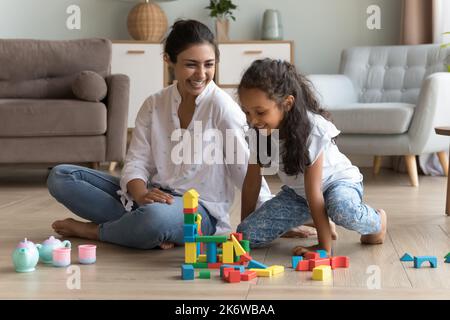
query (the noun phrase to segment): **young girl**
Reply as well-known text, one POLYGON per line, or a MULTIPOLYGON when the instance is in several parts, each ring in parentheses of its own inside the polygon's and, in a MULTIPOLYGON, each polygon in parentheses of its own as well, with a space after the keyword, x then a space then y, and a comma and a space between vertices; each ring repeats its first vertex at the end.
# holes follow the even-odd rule
POLYGON ((297 247, 293 250, 295 255, 301 255, 306 252, 321 249, 331 253, 332 236, 330 228, 329 218, 337 224, 360 233, 362 243, 369 244, 383 243, 386 231, 386 213, 382 210, 375 210, 362 202, 363 193, 362 176, 358 169, 339 151, 334 140, 340 133, 329 119, 326 111, 320 107, 306 78, 298 73, 293 65, 279 60, 264 59, 255 61, 244 74, 238 89, 242 109, 251 128, 267 130, 269 134, 275 129, 279 129, 280 147, 280 166, 279 177, 284 185, 278 195, 255 210, 256 202, 262 179, 260 165, 249 163, 242 192, 241 224, 237 228, 254 247, 265 245, 282 235, 291 228, 303 224, 312 218, 317 229, 319 244, 311 247, 297 247))
MULTIPOLYGON (((138 114, 132 139, 120 179, 103 172, 72 165, 61 165, 54 167, 48 178, 48 187, 51 194, 74 213, 90 222, 82 222, 70 218, 54 222, 52 226, 58 234, 104 241, 130 247, 149 249, 156 247, 166 249, 183 242, 183 193, 194 187, 200 194, 198 211, 202 216, 201 228, 204 235, 231 232, 229 210, 234 198, 234 187, 242 188, 249 153, 242 128, 246 125, 245 116, 239 107, 228 94, 216 86, 213 80, 216 62, 219 58, 219 52, 212 33, 205 25, 193 19, 175 22, 165 42, 164 59, 172 68, 178 82, 147 98, 138 114), (195 147, 195 131, 200 123, 201 134, 210 129, 219 129, 222 136, 233 139, 236 153, 245 155, 244 163, 207 163, 203 160, 195 162, 173 159, 174 150, 181 142, 172 140, 174 131, 186 133, 187 142, 195 147)), ((261 203, 272 196, 264 181, 261 188, 261 203)), ((211 142, 201 140, 203 151, 211 142)), ((226 148, 223 157, 228 157, 226 148)))

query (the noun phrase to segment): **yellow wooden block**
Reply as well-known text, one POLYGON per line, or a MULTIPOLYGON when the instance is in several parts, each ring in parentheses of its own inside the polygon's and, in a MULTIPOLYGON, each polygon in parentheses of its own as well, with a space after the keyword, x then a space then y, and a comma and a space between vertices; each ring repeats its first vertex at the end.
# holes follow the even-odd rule
POLYGON ((218 257, 219 262, 222 262, 222 254, 219 254, 218 257))
POLYGON ((201 226, 202 216, 199 214, 196 215, 196 220, 195 224, 197 225, 197 233, 200 234, 201 228, 201 226))
POLYGON ((185 263, 196 263, 197 261, 197 243, 185 243, 185 263))
POLYGON ((228 241, 222 244, 222 262, 225 263, 234 263, 234 259, 233 248, 234 246, 232 241, 228 241))
POLYGON ((200 254, 198 257, 198 262, 205 262, 207 261, 207 257, 206 254, 200 254))
POLYGON ((284 271, 284 266, 278 265, 274 265, 269 267, 266 269, 270 269, 272 271, 272 275, 279 274, 279 273, 283 273, 284 271))
POLYGON ((194 189, 190 189, 184 193, 183 198, 183 208, 186 209, 194 209, 198 207, 198 199, 199 195, 197 191, 194 189))
POLYGON ((255 271, 258 277, 271 277, 272 275, 272 270, 268 268, 266 269, 261 269, 251 268, 250 271, 255 271))
POLYGON ((240 256, 246 253, 246 252, 243 248, 239 242, 234 236, 235 235, 231 235, 231 239, 233 243, 235 252, 237 256, 240 256))
POLYGON ((331 266, 327 265, 320 265, 320 266, 313 268, 312 279, 318 281, 327 281, 332 279, 332 275, 331 266))

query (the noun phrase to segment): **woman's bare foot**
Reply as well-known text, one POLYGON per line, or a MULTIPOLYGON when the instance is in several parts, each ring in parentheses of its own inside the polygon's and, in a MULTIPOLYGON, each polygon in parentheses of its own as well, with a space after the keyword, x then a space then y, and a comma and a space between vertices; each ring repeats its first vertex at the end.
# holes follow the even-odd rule
MULTIPOLYGON (((282 237, 287 238, 307 238, 311 236, 315 236, 317 235, 317 231, 313 224, 306 224, 304 225, 298 226, 293 228, 284 234, 283 233, 282 237)), ((336 229, 336 226, 334 222, 330 221, 330 225, 332 237, 332 240, 337 240, 338 236, 336 229)))
POLYGON ((93 240, 98 240, 98 225, 94 223, 90 222, 83 222, 75 220, 71 218, 67 218, 67 219, 55 221, 52 225, 52 228, 59 234, 63 236, 70 237, 76 237, 88 239, 93 240))
POLYGON ((381 231, 375 234, 362 235, 360 241, 364 244, 381 244, 384 242, 387 230, 387 217, 386 212, 382 209, 378 209, 377 212, 380 215, 381 219, 381 231))
POLYGON ((174 248, 175 244, 171 242, 164 242, 160 244, 159 247, 164 250, 165 250, 169 249, 174 248))
POLYGON ((314 252, 317 250, 323 250, 327 251, 328 256, 332 252, 328 252, 329 251, 323 248, 318 245, 314 245, 312 246, 307 247, 301 246, 296 246, 292 251, 293 255, 298 256, 302 256, 308 252, 314 252))

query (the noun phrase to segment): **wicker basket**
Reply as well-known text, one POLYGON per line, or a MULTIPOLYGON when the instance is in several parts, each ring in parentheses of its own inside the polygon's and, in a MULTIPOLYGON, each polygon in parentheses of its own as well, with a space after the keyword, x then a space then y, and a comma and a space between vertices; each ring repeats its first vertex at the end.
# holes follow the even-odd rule
POLYGON ((159 6, 156 3, 150 2, 148 3, 141 3, 135 6, 129 13, 127 23, 129 34, 136 40, 159 42, 166 33, 168 26, 167 17, 159 6))

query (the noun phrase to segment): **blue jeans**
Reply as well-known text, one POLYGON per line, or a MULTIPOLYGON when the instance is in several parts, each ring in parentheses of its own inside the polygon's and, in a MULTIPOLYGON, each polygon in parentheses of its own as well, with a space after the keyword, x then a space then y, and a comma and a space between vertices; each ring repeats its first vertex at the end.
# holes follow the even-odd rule
MULTIPOLYGON (((261 247, 271 242, 295 226, 301 225, 311 220, 311 214, 306 200, 295 192, 295 191, 287 186, 283 186, 277 196, 266 202, 259 208, 251 214, 238 226, 237 231, 243 233, 244 238, 249 240, 252 247, 261 247)), ((348 229, 356 231, 363 235, 367 234, 378 233, 381 229, 381 219, 375 210, 362 202, 363 190, 362 183, 353 183, 342 181, 337 181, 331 185, 324 193, 325 206, 327 214, 333 222, 348 229)))
MULTIPOLYGON (((116 193, 120 188, 120 178, 103 172, 83 167, 71 165, 58 165, 52 169, 47 180, 47 184, 50 194, 75 214, 82 218, 93 222, 99 225, 99 240, 130 247, 145 249, 155 248, 164 242, 172 242, 178 244, 184 244, 183 226, 184 224, 183 203, 182 195, 172 193, 175 202, 170 205, 163 203, 155 203, 139 206, 135 202, 131 212, 127 212, 120 201, 120 196, 116 193)), ((202 217, 202 223, 201 227, 203 235, 211 235, 215 233, 216 219, 209 214, 206 208, 199 203, 198 210, 202 217)))

